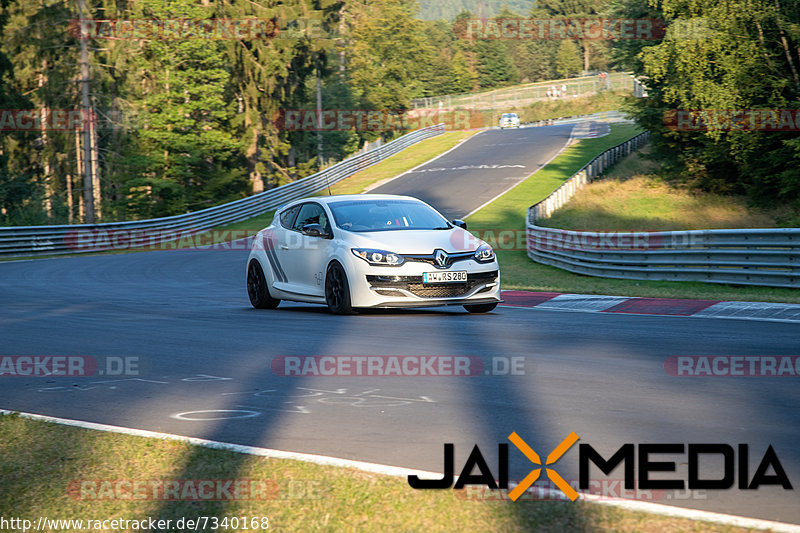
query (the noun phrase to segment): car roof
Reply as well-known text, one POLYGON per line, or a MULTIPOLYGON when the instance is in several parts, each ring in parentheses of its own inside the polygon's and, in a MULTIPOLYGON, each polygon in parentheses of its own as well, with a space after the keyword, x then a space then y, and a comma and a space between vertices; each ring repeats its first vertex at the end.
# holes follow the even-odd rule
POLYGON ((312 201, 327 205, 341 201, 357 201, 380 200, 409 200, 421 202, 419 199, 409 196, 401 195, 379 194, 361 194, 339 195, 309 197, 289 202, 279 208, 280 209, 300 203, 308 201, 312 201))

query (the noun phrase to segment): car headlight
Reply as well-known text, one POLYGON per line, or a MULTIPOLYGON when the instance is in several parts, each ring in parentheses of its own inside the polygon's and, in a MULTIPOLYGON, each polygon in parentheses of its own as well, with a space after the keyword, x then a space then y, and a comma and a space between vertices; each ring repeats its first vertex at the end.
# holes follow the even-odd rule
POLYGON ((482 263, 487 263, 491 262, 495 260, 495 254, 491 246, 487 244, 483 244, 475 251, 474 256, 475 261, 482 263))
POLYGON ((354 248, 352 251, 354 255, 366 261, 371 265, 376 266, 398 266, 404 264, 404 258, 397 254, 383 250, 371 249, 362 249, 354 248))

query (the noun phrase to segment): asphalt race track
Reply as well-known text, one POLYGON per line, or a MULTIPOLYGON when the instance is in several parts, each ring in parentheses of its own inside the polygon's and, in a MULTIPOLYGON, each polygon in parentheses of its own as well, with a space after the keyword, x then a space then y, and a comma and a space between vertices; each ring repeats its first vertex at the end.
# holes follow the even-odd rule
MULTIPOLYGON (((749 477, 753 475, 768 445, 772 445, 795 488, 790 491, 768 486, 745 491, 658 492, 653 498, 662 503, 800 524, 800 397, 796 378, 676 378, 665 373, 664 360, 672 355, 798 355, 800 327, 790 323, 551 311, 500 306, 490 315, 470 315, 459 308, 418 311, 369 312, 356 316, 331 316, 324 307, 284 303, 274 312, 251 309, 244 286, 246 249, 149 252, 0 263, 0 355, 56 356, 79 355, 95 357, 105 374, 88 377, 0 377, 0 408, 266 447, 442 472, 443 443, 455 442, 457 471, 477 443, 494 471, 498 447, 514 430, 544 458, 572 431, 607 457, 625 443, 746 443, 750 446, 749 477), (446 355, 479 357, 487 370, 521 357, 523 374, 458 377, 281 377, 270 366, 275 357, 311 355, 446 355), (120 357, 136 363, 127 375, 113 375, 120 357)), ((475 140, 508 137, 521 153, 506 153, 505 159, 531 165, 537 159, 524 154, 550 130, 563 146, 566 129, 557 127, 481 133, 475 140)), ((457 167, 476 159, 470 140, 434 164, 457 167)), ((578 479, 577 444, 554 467, 567 480, 578 479)), ((511 480, 523 478, 534 466, 511 445, 511 480)), ((394 192, 415 193, 419 172, 390 182, 394 192), (401 189, 408 176, 409 190, 401 189)), ((658 455, 652 459, 675 461, 682 479, 686 478, 686 455, 658 455)), ((504 172, 490 173, 493 185, 524 173, 511 167, 504 172)), ((446 214, 463 215, 473 206, 439 203, 446 214)), ((456 174, 433 171, 449 186, 455 186, 456 174)), ((703 467, 719 470, 711 458, 703 467)), ((622 479, 622 467, 608 478, 622 479)), ((474 198, 467 185, 462 198, 474 198)), ((436 197, 420 195, 437 206, 436 197)))
POLYGON ((450 219, 465 216, 522 181, 549 162, 566 144, 575 125, 566 124, 556 126, 513 129, 491 129, 469 138, 455 149, 428 163, 420 166, 398 178, 372 189, 370 193, 403 194, 414 196, 430 204, 450 219))

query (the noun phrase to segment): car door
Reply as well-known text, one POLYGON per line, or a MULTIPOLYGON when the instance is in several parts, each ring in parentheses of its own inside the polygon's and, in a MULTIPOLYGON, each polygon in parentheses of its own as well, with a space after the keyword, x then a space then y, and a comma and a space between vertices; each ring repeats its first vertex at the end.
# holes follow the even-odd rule
POLYGON ((331 240, 326 238, 309 236, 302 233, 302 228, 309 224, 320 224, 326 232, 331 235, 331 225, 326 212, 321 204, 314 202, 307 202, 300 205, 297 216, 295 217, 290 230, 285 232, 283 242, 279 245, 282 259, 288 280, 292 290, 301 294, 316 296, 324 296, 324 272, 327 265, 331 240))
POLYGON ((299 204, 285 209, 281 211, 277 222, 267 237, 270 241, 264 243, 267 253, 267 258, 273 272, 274 286, 281 290, 291 290, 293 282, 289 277, 289 273, 287 267, 289 244, 293 239, 291 234, 294 222, 302 206, 299 204))

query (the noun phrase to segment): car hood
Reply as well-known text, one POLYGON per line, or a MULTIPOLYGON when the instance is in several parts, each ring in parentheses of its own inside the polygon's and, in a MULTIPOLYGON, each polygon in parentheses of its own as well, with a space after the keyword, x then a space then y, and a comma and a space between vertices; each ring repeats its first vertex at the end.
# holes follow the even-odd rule
POLYGON ((428 254, 437 249, 441 249, 447 252, 461 252, 474 251, 484 242, 463 229, 457 227, 449 230, 397 230, 373 232, 342 232, 342 237, 354 247, 380 249, 401 254, 428 254))

